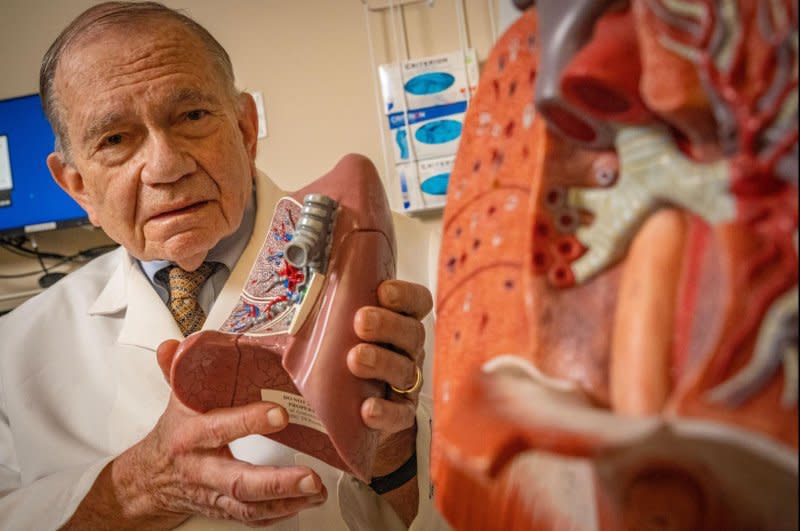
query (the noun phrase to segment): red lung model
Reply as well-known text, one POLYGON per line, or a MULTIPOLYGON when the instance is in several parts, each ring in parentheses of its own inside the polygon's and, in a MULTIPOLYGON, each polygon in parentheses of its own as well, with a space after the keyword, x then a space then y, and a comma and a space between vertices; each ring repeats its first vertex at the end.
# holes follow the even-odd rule
POLYGON ((448 193, 438 280, 432 469, 438 506, 454 527, 461 530, 797 529, 798 382, 797 5, 790 1, 718 0, 538 1, 499 40, 485 64, 476 97, 471 102, 448 193))
POLYGON ((277 202, 270 229, 237 304, 220 330, 195 333, 181 343, 172 364, 171 380, 174 393, 186 405, 200 412, 266 400, 280 403, 289 411, 290 426, 269 437, 322 460, 369 482, 371 467, 377 445, 377 432, 364 426, 359 410, 366 397, 383 395, 382 385, 354 377, 346 367, 345 356, 359 341, 353 330, 353 315, 362 306, 377 304, 377 285, 395 275, 396 242, 387 199, 374 166, 366 158, 349 154, 334 169, 310 185, 277 202))

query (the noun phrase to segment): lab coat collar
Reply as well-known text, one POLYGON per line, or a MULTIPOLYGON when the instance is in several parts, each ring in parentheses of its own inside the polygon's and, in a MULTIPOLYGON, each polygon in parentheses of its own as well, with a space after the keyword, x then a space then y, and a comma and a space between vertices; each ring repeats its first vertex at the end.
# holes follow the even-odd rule
MULTIPOLYGON (((89 310, 90 315, 107 316, 125 312, 123 324, 118 340, 119 344, 132 345, 155 351, 160 343, 168 339, 183 339, 182 334, 166 306, 151 285, 133 257, 120 249, 119 264, 102 291, 89 310)), ((247 245, 209 313, 203 329, 218 329, 226 319, 236 303, 263 243, 273 207, 283 192, 265 175, 259 172, 256 177, 256 217, 253 232, 247 245)))
POLYGON ((166 339, 182 339, 182 335, 170 312, 139 267, 136 260, 125 252, 121 252, 119 264, 101 293, 89 310, 90 315, 99 316, 110 316, 124 311, 124 319, 117 343, 123 345, 131 345, 155 351, 159 344, 166 339))
POLYGON ((121 246, 113 253, 118 255, 116 259, 117 265, 109 280, 98 297, 93 303, 89 309, 89 315, 95 316, 100 315, 112 315, 122 311, 128 306, 125 298, 126 290, 125 284, 126 274, 126 269, 129 264, 129 256, 121 246))

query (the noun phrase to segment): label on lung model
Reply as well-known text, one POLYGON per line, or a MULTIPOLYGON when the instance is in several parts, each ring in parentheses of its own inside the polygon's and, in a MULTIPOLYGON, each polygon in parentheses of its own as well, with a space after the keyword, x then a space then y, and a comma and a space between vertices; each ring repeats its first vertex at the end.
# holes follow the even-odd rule
POLYGON ((301 425, 328 434, 322 423, 307 401, 300 395, 277 390, 265 389, 261 389, 261 396, 263 401, 272 402, 281 406, 287 411, 290 423, 301 425))

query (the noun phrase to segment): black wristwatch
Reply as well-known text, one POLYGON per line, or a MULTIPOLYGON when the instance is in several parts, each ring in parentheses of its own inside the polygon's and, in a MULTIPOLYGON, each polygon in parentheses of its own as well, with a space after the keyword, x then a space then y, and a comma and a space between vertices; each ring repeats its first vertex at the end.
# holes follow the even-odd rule
POLYGON ((381 495, 400 487, 416 476, 417 472, 417 465, 416 452, 414 452, 409 459, 398 468, 392 472, 386 475, 373 478, 369 485, 377 494, 381 495))

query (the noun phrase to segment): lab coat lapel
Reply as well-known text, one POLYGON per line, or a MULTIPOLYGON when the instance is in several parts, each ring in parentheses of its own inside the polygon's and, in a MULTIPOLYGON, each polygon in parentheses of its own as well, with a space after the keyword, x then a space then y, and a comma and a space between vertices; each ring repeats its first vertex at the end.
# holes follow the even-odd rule
POLYGON ((280 198, 286 194, 265 175, 259 171, 256 177, 256 213, 253 231, 248 243, 211 309, 203 327, 204 330, 218 330, 226 320, 239 300, 241 293, 266 238, 274 208, 280 198))
POLYGON ((125 321, 118 340, 119 344, 137 346, 155 351, 160 343, 168 339, 183 339, 183 335, 169 310, 134 260, 132 260, 127 273, 128 305, 125 321))
POLYGON ((136 346, 154 351, 163 340, 170 339, 182 339, 182 335, 170 312, 138 266, 135 259, 126 253, 121 252, 120 263, 98 298, 90 309, 90 314, 100 316, 125 312, 123 324, 117 340, 117 344, 136 346))

